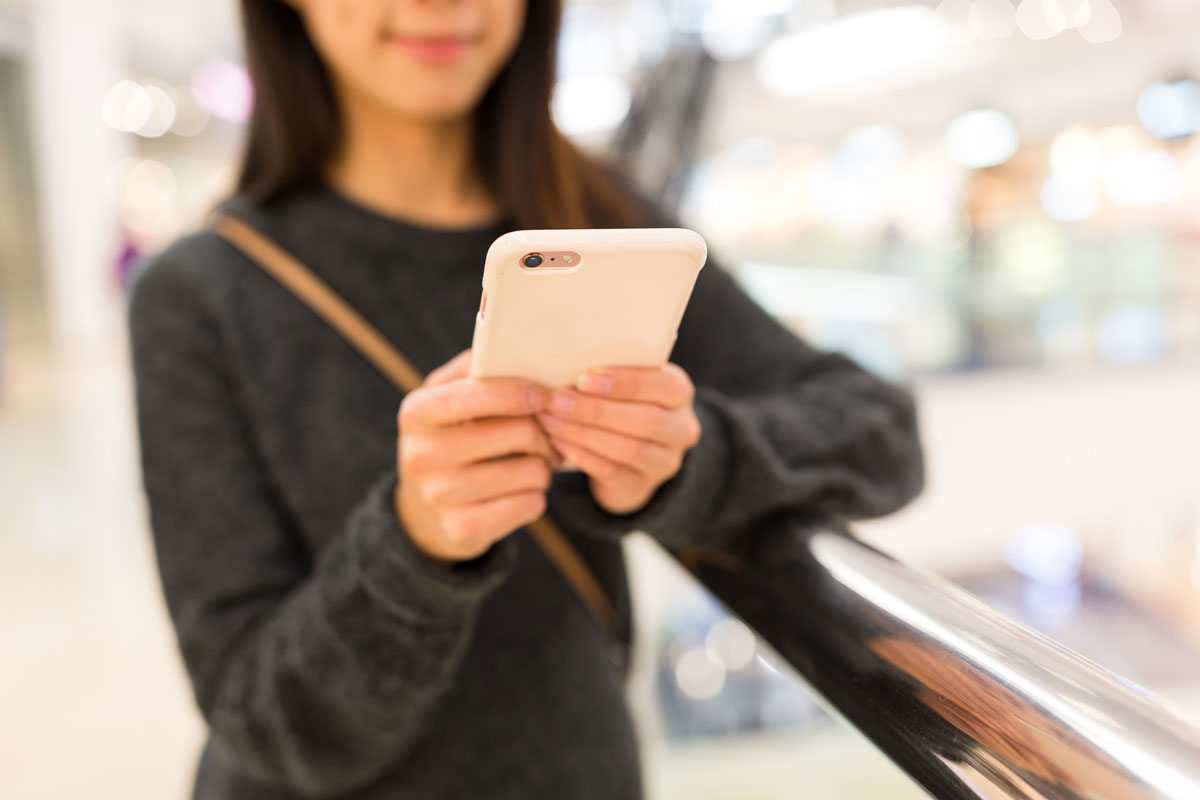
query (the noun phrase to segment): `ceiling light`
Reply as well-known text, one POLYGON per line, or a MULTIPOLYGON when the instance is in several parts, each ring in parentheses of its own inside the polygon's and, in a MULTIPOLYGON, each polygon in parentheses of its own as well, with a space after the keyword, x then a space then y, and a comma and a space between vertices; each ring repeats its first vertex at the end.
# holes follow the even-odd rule
POLYGON ((930 7, 911 5, 863 12, 781 37, 766 48, 757 62, 757 75, 769 90, 786 95, 826 89, 876 77, 901 68, 934 60, 948 43, 947 25, 940 15, 930 7))

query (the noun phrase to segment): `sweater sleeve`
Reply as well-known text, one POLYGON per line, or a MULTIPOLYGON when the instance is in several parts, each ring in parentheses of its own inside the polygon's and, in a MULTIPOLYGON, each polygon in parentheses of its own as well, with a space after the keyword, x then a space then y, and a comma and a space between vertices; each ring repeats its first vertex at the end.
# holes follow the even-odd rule
POLYGON ((718 264, 710 263, 700 272, 671 360, 686 370, 697 388, 694 408, 703 429, 698 444, 685 454, 680 471, 660 487, 644 508, 627 515, 611 515, 591 499, 586 476, 574 472, 557 476, 551 511, 564 525, 588 534, 614 536, 636 529, 650 534, 668 548, 730 545, 756 521, 773 512, 795 510, 851 518, 879 516, 900 508, 918 494, 923 484, 923 464, 914 403, 909 393, 872 375, 843 356, 813 349, 758 306, 718 264))
POLYGON ((395 473, 382 474, 315 558, 307 556, 255 449, 214 317, 203 310, 201 285, 172 263, 154 263, 135 284, 129 315, 144 482, 157 560, 165 596, 197 702, 210 727, 214 745, 250 777, 305 795, 335 794, 365 784, 402 759, 421 734, 432 707, 449 686, 468 643, 479 604, 512 567, 511 542, 503 542, 478 559, 450 570, 435 564, 413 546, 392 510, 395 473))

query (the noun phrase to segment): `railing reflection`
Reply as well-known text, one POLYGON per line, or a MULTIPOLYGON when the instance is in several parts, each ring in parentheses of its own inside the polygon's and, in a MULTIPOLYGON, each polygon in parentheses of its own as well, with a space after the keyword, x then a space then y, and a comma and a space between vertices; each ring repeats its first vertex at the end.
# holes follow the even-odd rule
POLYGON ((949 582, 907 566, 835 529, 784 519, 743 554, 692 552, 679 556, 695 575, 781 654, 842 718, 861 732, 934 797, 943 798, 1200 798, 1200 729, 1174 714, 1158 699, 1059 644, 1007 618, 949 582))

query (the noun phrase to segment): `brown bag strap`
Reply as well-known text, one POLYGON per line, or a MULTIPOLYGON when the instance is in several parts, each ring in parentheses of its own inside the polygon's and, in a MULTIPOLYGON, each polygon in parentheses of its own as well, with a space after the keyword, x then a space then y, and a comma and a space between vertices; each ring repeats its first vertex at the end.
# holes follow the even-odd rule
MULTIPOLYGON (((420 371, 406 358, 370 323, 330 287, 294 257, 261 232, 241 219, 225 214, 217 214, 210 227, 272 276, 340 334, 395 385, 406 393, 420 386, 424 379, 420 371)), ((582 601, 600 627, 615 640, 622 640, 624 629, 620 616, 595 575, 574 547, 547 515, 526 526, 533 539, 582 601)))

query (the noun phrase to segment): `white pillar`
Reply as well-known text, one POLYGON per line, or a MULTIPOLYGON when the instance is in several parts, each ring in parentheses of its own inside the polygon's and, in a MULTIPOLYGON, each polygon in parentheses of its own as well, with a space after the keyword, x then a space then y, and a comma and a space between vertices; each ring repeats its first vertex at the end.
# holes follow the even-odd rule
POLYGON ((113 0, 38 0, 30 4, 29 83, 39 225, 44 259, 50 330, 55 343, 64 354, 85 354, 112 337, 120 306, 113 278, 113 264, 119 244, 116 209, 110 201, 107 184, 110 167, 131 148, 129 142, 102 122, 101 107, 104 94, 122 75, 122 30, 119 5, 113 0))

